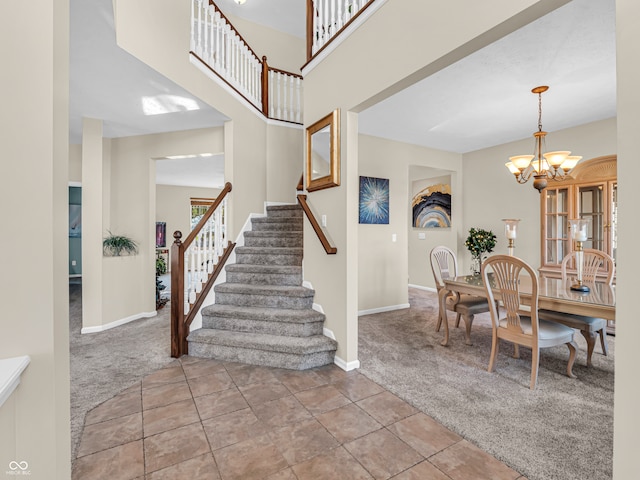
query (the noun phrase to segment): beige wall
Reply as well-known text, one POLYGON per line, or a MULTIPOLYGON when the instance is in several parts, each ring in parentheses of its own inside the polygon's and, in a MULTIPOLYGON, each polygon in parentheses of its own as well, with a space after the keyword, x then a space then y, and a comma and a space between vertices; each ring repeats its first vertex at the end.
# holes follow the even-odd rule
POLYGON ((452 218, 459 217, 453 228, 438 231, 411 228, 411 195, 412 181, 442 175, 442 168, 448 168, 453 175, 451 181, 455 182, 460 176, 455 174, 461 167, 461 155, 364 135, 359 135, 359 175, 390 179, 390 225, 358 225, 358 308, 359 312, 408 305, 408 283, 431 287, 433 282, 428 261, 429 247, 455 237, 456 228, 462 227, 462 205, 459 201, 452 218), (418 232, 428 232, 428 240, 418 240, 418 232), (394 233, 397 241, 391 240, 394 233))
POLYGON ((267 156, 266 161, 267 199, 271 202, 296 203, 296 187, 304 168, 304 130, 300 127, 286 127, 274 125, 269 125, 267 132, 267 156))
POLYGON ((69 182, 82 182, 82 145, 70 144, 69 147, 69 182))
POLYGON ((637 409, 640 404, 640 389, 638 385, 637 352, 637 340, 640 336, 640 322, 636 321, 637 315, 637 273, 640 268, 637 251, 637 240, 640 234, 637 209, 640 204, 640 190, 638 186, 640 167, 637 154, 640 149, 640 137, 637 132, 640 121, 640 92, 638 88, 640 81, 640 32, 637 27, 637 22, 640 17, 640 3, 635 0, 616 0, 617 74, 617 134, 619 206, 617 281, 616 345, 614 413, 614 480, 640 479, 640 464, 638 460, 637 435, 640 430, 640 416, 637 409))
POLYGON ((216 198, 220 191, 220 189, 177 186, 169 185, 156 185, 156 222, 166 222, 167 242, 167 248, 170 248, 173 243, 173 233, 178 230, 182 232, 184 240, 191 230, 190 219, 190 212, 191 198, 216 198))
MULTIPOLYGON (((538 191, 533 188, 531 180, 525 185, 519 185, 504 165, 510 156, 522 153, 533 152, 533 138, 505 144, 463 155, 464 169, 463 196, 463 205, 465 217, 463 233, 458 239, 459 260, 463 263, 462 268, 468 269, 471 257, 464 244, 469 228, 476 227, 491 230, 497 235, 497 245, 493 253, 507 254, 507 242, 504 236, 504 225, 503 218, 520 218, 515 246, 515 253, 536 268, 540 267, 540 197, 538 191)), ((616 136, 616 119, 608 119, 574 128, 550 132, 546 139, 548 148, 571 150, 573 154, 589 159, 617 153, 616 136)))
MULTIPOLYGON (((10 461, 27 461, 31 472, 30 478, 68 480, 70 476, 70 431, 68 309, 68 140, 69 0, 36 0, 32 2, 2 2, 0 9, 0 56, 4 73, 1 82, 5 94, 1 117, 0 146, 2 153, 2 187, 0 191, 0 215, 2 222, 0 241, 3 253, 2 267, 6 274, 0 278, 0 300, 4 308, 0 320, 0 358, 30 355, 32 361, 22 375, 21 383, 3 409, 14 407, 15 443, 12 449, 0 449, 0 472, 7 470, 10 461), (39 212, 36 219, 24 212, 39 212)), ((4 425, 7 420, 3 411, 0 422, 4 425)))
POLYGON ((225 14, 236 29, 251 47, 259 58, 266 56, 269 66, 286 71, 299 74, 302 66, 306 61, 306 39, 300 38, 280 32, 259 24, 245 20, 233 15, 229 15, 225 14))

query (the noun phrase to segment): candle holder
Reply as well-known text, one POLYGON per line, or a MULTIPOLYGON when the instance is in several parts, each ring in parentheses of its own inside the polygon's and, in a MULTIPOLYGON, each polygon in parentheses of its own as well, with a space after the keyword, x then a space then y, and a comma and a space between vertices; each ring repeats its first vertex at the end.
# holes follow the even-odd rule
POLYGON ((570 286, 570 290, 585 293, 590 292, 590 288, 582 282, 584 260, 583 243, 588 237, 588 219, 577 219, 573 220, 569 220, 570 225, 571 237, 576 243, 575 251, 576 257, 577 282, 570 286))
POLYGON ((505 235, 508 240, 508 256, 514 256, 515 239, 517 235, 517 227, 520 219, 502 219, 505 223, 505 235))

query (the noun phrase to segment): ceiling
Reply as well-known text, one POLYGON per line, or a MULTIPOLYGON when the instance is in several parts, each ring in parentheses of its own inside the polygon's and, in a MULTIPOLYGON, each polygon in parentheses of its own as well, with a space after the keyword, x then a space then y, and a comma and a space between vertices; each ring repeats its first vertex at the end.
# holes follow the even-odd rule
MULTIPOLYGON (((543 95, 543 125, 548 132, 616 116, 615 39, 615 0, 574 0, 542 18, 360 113, 359 126, 361 133, 453 152, 463 153, 529 137, 537 127, 537 97, 529 92, 536 85, 549 85, 551 89, 543 95)), ((81 143, 82 117, 103 119, 104 137, 110 138, 216 126, 222 125, 227 118, 223 115, 118 47, 115 42, 112 0, 71 0, 70 97, 70 143, 81 143)), ((306 4, 303 0, 249 0, 241 7, 231 0, 215 0, 221 10, 302 38, 305 34, 306 4)), ((184 184, 194 180, 178 179, 175 172, 189 171, 184 165, 187 159, 181 159, 181 168, 170 167, 171 159, 156 163, 159 169, 169 167, 173 178, 184 184)), ((210 186, 223 184, 221 177, 205 182, 210 186)), ((211 178, 212 173, 196 174, 198 178, 211 178)), ((222 162, 218 155, 209 160, 222 162)))

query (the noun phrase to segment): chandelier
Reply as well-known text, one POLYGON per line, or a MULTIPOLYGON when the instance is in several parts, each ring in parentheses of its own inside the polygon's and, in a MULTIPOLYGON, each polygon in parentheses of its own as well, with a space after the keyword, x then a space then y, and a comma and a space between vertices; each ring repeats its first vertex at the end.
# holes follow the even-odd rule
POLYGON ((520 155, 509 157, 510 161, 505 164, 508 169, 515 177, 518 183, 525 184, 532 176, 534 177, 533 186, 540 192, 547 187, 547 179, 559 181, 563 180, 582 158, 581 156, 570 156, 571 151, 557 151, 542 153, 546 150, 545 139, 547 132, 542 130, 542 107, 541 94, 548 90, 549 86, 539 86, 532 89, 532 93, 538 94, 538 131, 533 134, 535 140, 534 155, 520 155))

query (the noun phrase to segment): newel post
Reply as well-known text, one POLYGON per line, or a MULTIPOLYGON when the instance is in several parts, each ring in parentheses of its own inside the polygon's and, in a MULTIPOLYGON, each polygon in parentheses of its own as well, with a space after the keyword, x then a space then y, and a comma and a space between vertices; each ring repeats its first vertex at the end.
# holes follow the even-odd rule
POLYGON ((307 0, 307 8, 306 25, 307 33, 306 38, 307 42, 307 61, 311 60, 313 56, 314 32, 313 18, 314 16, 314 0, 307 0))
POLYGON ((269 99, 268 95, 269 87, 269 69, 266 56, 263 56, 262 60, 262 112, 268 119, 269 115, 269 99))
POLYGON ((174 231, 174 242, 171 247, 171 330, 171 357, 178 358, 185 353, 183 345, 186 336, 184 318, 184 246, 181 241, 182 235, 181 231, 174 231))

